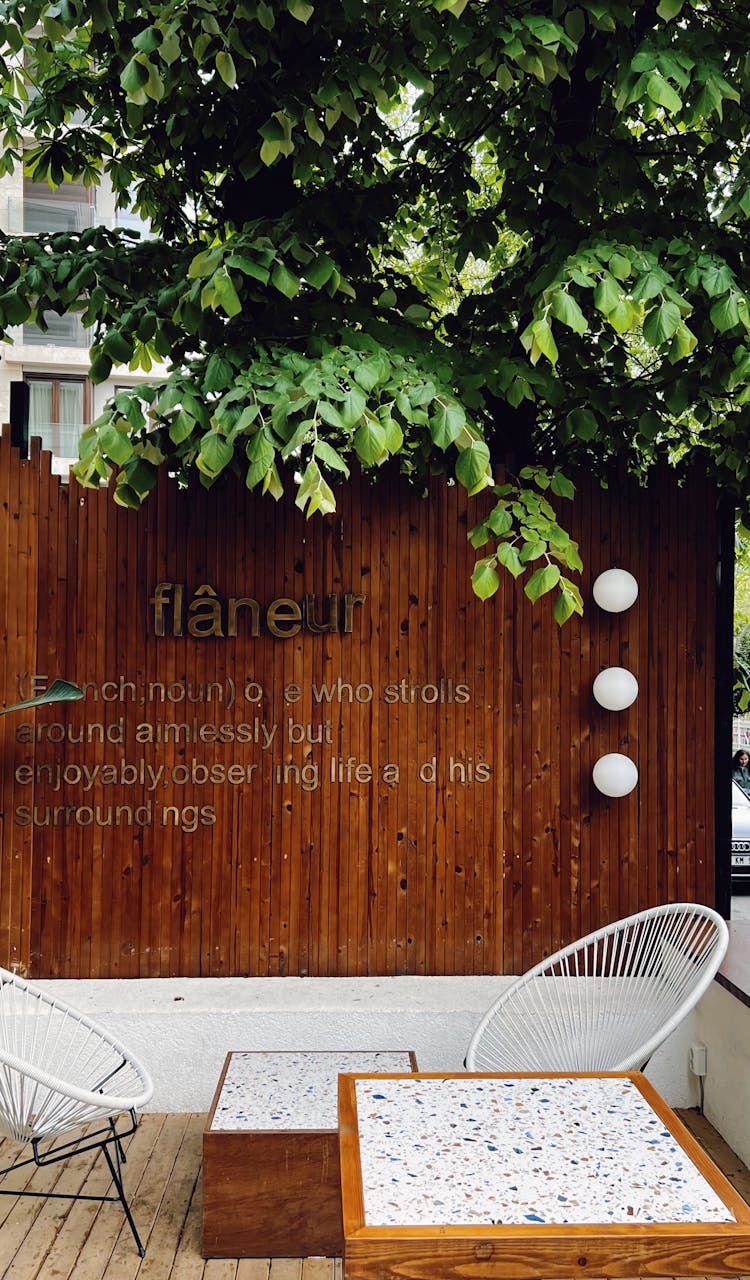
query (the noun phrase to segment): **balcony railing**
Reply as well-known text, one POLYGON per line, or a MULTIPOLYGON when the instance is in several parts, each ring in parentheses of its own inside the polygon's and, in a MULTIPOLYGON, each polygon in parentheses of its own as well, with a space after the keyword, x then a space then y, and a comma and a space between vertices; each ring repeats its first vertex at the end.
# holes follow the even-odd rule
POLYGON ((53 312, 45 312, 46 332, 34 324, 23 324, 21 340, 24 345, 37 346, 60 346, 76 348, 85 348, 90 345, 91 331, 84 328, 78 315, 72 314, 60 316, 53 312))
POLYGON ((42 448, 51 451, 56 458, 75 461, 78 457, 78 443, 82 433, 85 429, 85 425, 81 423, 71 424, 47 423, 39 423, 29 422, 29 437, 41 437, 42 448))
POLYGON ((10 234, 31 234, 80 231, 96 224, 96 207, 94 203, 74 202, 57 198, 43 199, 8 197, 8 230, 10 234))

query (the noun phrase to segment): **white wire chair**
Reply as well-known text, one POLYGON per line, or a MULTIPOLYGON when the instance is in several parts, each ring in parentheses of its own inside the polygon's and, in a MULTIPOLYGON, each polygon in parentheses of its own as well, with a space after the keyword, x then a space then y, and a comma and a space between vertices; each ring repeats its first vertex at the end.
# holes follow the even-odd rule
POLYGON ((727 949, 729 934, 725 921, 713 909, 693 903, 666 904, 626 917, 582 938, 542 961, 511 984, 488 1009, 472 1036, 464 1063, 470 1071, 626 1071, 643 1068, 657 1048, 692 1009, 715 976, 727 949))
POLYGON ((122 1141, 137 1129, 137 1110, 150 1100, 154 1087, 147 1071, 133 1055, 94 1021, 11 972, 0 968, 0 1134, 31 1148, 32 1156, 17 1159, 0 1171, 0 1178, 30 1164, 44 1166, 99 1147, 103 1151, 117 1195, 96 1195, 37 1192, 0 1187, 0 1194, 121 1202, 141 1257, 145 1252, 124 1193, 121 1166, 126 1161, 122 1141), (81 1130, 75 1138, 67 1136, 81 1130))

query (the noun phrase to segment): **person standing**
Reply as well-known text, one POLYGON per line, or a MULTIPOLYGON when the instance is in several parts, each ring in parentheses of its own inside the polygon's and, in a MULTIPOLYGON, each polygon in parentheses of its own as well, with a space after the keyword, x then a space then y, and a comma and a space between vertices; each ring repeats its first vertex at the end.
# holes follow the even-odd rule
POLYGON ((732 758, 732 777, 738 784, 745 794, 750 796, 750 755, 747 750, 740 748, 734 754, 732 758))

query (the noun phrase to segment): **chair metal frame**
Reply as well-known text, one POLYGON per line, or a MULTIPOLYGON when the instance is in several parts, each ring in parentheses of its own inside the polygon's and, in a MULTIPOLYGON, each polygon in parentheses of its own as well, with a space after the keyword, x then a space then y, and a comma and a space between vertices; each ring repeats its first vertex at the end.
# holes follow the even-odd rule
POLYGON ((149 1101, 154 1088, 146 1067, 98 1023, 15 974, 0 968, 0 1133, 31 1148, 32 1154, 0 1169, 0 1179, 31 1164, 42 1168, 94 1149, 102 1150, 110 1172, 115 1194, 64 1193, 0 1187, 0 1195, 120 1202, 141 1258, 145 1253, 123 1186, 122 1166, 126 1161, 123 1140, 135 1132, 138 1122, 137 1110, 149 1101), (102 1120, 106 1122, 95 1129, 91 1124, 102 1120))
POLYGON ((469 1071, 642 1071, 655 1051, 694 1007, 713 979, 725 955, 730 936, 725 920, 712 908, 693 903, 664 904, 611 923, 564 947, 517 978, 486 1011, 471 1039, 464 1064, 469 1071))

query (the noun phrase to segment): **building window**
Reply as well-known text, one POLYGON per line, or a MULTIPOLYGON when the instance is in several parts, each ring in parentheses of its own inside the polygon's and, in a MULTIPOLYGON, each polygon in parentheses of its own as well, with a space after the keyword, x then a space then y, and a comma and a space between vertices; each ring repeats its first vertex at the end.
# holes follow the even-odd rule
POLYGON ((94 187, 87 188, 81 183, 64 182, 60 188, 52 189, 44 182, 36 182, 25 176, 22 199, 11 197, 8 202, 8 215, 9 231, 13 234, 37 234, 47 232, 76 232, 95 224, 96 218, 94 187))
POLYGON ((23 324, 21 343, 28 346, 60 346, 78 348, 87 348, 90 343, 90 333, 83 325, 79 314, 71 312, 62 316, 52 311, 44 311, 45 329, 31 323, 23 324))
POLYGON ((75 460, 78 456, 78 442, 83 429, 91 420, 91 385, 86 378, 57 377, 40 374, 27 374, 25 378, 29 391, 29 437, 40 436, 43 448, 51 451, 55 457, 75 460))

